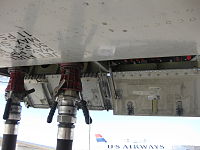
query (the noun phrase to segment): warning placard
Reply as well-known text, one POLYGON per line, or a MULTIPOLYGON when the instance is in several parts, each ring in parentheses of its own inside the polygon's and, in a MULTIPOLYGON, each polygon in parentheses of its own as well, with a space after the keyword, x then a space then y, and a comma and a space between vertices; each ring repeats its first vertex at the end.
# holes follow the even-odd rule
POLYGON ((55 51, 42 42, 37 38, 31 34, 25 31, 19 31, 21 32, 8 33, 4 34, 0 34, 0 57, 5 58, 10 58, 14 60, 20 60, 44 58, 55 58, 59 57, 59 54, 55 51))

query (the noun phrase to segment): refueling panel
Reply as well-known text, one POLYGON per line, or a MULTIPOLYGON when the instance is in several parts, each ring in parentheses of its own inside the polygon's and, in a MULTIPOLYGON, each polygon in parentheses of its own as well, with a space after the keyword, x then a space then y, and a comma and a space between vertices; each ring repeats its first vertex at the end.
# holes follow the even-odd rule
POLYGON ((114 73, 116 89, 118 91, 119 97, 113 101, 114 114, 121 115, 136 115, 149 116, 147 115, 154 116, 199 116, 200 114, 199 108, 200 106, 199 96, 198 92, 200 80, 199 75, 199 70, 166 70, 164 71, 150 71, 132 72, 114 73))
MULTIPOLYGON (((90 77, 83 77, 81 78, 83 89, 82 93, 83 95, 83 99, 87 102, 89 110, 113 110, 115 115, 158 116, 200 116, 200 94, 198 94, 198 90, 200 85, 200 73, 199 69, 169 69, 167 70, 136 71, 118 72, 113 72, 111 76, 109 73, 100 73, 96 76, 90 77)), ((52 105, 53 95, 55 87, 60 81, 60 75, 47 75, 40 78, 25 79, 25 86, 28 88, 32 87, 36 90, 34 93, 30 94, 26 100, 27 105, 37 108, 48 108, 52 105)))

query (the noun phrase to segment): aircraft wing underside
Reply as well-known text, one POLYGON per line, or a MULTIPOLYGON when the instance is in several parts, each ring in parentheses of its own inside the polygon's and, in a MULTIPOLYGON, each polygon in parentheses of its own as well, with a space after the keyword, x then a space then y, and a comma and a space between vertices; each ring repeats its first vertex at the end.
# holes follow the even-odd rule
POLYGON ((108 1, 98 0, 89 0, 85 1, 79 0, 61 0, 57 1, 51 0, 20 0, 2 0, 0 3, 0 52, 0 67, 23 66, 31 65, 54 64, 65 62, 81 62, 107 60, 135 58, 164 57, 172 56, 199 55, 200 35, 200 0, 147 0, 112 0, 108 1))

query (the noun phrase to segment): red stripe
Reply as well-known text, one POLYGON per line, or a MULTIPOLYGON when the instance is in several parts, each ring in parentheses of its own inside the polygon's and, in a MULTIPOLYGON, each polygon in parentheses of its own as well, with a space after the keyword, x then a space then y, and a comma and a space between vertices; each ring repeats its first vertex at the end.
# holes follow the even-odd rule
POLYGON ((96 138, 102 138, 102 135, 100 134, 95 134, 96 138))

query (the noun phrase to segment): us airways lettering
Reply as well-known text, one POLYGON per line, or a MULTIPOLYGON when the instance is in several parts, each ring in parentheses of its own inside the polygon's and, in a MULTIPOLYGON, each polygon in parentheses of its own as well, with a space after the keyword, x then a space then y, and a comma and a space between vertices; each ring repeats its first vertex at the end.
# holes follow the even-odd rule
POLYGON ((127 144, 125 145, 107 145, 108 150, 121 150, 119 149, 124 150, 146 150, 144 149, 149 150, 162 150, 166 148, 162 145, 155 145, 151 144, 153 145, 141 144, 130 144, 132 145, 127 144))

